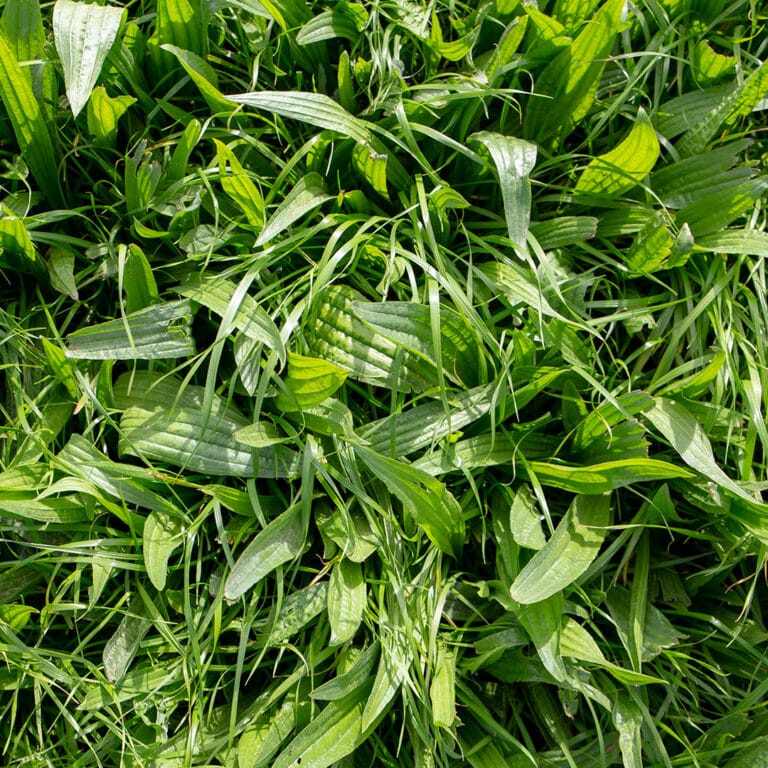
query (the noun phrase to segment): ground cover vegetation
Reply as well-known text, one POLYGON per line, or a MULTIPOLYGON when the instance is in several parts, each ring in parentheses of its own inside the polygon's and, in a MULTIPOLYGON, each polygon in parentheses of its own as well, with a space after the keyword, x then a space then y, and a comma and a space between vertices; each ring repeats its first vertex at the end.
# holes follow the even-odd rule
POLYGON ((768 106, 768 7, 744 0, 375 0, 138 0, 121 7, 71 1, 5 0, 0 15, 0 749, 3 766, 307 768, 387 766, 752 768, 768 765, 768 628, 766 624, 768 333, 765 110, 768 106))

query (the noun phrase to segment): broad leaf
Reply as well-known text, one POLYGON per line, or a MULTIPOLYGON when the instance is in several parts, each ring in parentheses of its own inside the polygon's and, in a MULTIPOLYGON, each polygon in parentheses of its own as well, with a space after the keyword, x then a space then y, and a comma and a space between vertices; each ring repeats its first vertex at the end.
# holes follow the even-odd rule
POLYGON ((563 590, 581 576, 595 558, 606 535, 610 519, 610 496, 578 495, 545 546, 535 554, 518 575, 510 590, 511 597, 519 603, 528 604, 540 602, 563 590))
POLYGON ((63 69, 66 91, 72 112, 76 118, 86 104, 97 81, 103 65, 117 35, 123 17, 124 9, 113 6, 67 0, 56 0, 53 12, 53 27, 55 44, 63 69))

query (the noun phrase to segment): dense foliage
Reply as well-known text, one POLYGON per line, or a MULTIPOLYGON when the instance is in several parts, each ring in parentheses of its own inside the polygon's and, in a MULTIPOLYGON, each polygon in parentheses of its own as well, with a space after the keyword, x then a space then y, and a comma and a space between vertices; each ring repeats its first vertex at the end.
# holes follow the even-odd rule
POLYGON ((233 768, 502 767, 749 768, 768 765, 766 570, 768 537, 768 327, 765 112, 768 107, 768 8, 759 0, 477 0, 209 0, 137 0, 123 8, 72 1, 4 0, 0 31, 0 763, 34 768, 229 766, 233 768))

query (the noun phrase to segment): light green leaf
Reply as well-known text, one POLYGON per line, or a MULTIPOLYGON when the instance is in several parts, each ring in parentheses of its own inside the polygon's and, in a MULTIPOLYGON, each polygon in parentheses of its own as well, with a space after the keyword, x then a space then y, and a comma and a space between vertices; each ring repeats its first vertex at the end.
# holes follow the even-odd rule
POLYGON ((293 559, 300 554, 304 545, 307 525, 303 518, 301 505, 294 505, 276 518, 260 531, 237 559, 226 581, 224 595, 227 600, 236 600, 277 567, 293 559))
POLYGON ((327 610, 331 627, 331 634, 330 645, 340 645, 352 639, 360 626, 365 608, 367 597, 367 589, 360 564, 344 558, 335 565, 329 581, 327 610))
POLYGON ((439 549, 449 555, 457 555, 463 546, 465 529, 463 515, 461 508, 456 500, 443 484, 409 464, 385 457, 363 446, 355 446, 355 453, 368 468, 401 502, 407 511, 439 549))
POLYGON ((514 540, 519 546, 537 550, 543 549, 546 542, 542 528, 540 516, 536 510, 535 501, 528 487, 522 485, 516 492, 509 512, 509 529, 514 540))
POLYGON ((279 755, 271 768, 328 768, 352 753, 363 740, 362 725, 363 704, 365 688, 336 701, 332 701, 298 734, 279 755))
POLYGON ((256 242, 257 246, 265 245, 311 211, 333 198, 326 190, 319 174, 313 172, 304 176, 291 190, 272 215, 265 225, 256 242))
MULTIPOLYGON (((278 330, 271 318, 256 302, 253 298, 246 293, 239 300, 232 322, 233 326, 255 342, 260 343, 277 352, 281 359, 285 356, 284 346, 278 330)), ((178 289, 180 294, 206 307, 222 317, 230 313, 230 306, 238 289, 236 284, 218 275, 198 278, 193 278, 178 289)))
POLYGON ((78 115, 86 104, 96 83, 107 56, 116 38, 125 9, 112 6, 66 0, 56 0, 53 12, 53 28, 55 45, 62 65, 67 96, 74 116, 78 115))
POLYGON ((171 377, 160 378, 149 372, 121 376, 115 387, 115 404, 123 411, 119 447, 120 453, 161 461, 196 472, 217 476, 254 477, 294 477, 300 470, 300 456, 281 444, 257 450, 238 444, 234 433, 249 424, 244 415, 217 396, 212 397, 208 413, 205 409, 205 388, 191 385, 182 388, 178 379, 171 377))
POLYGON ((438 649, 437 659, 435 665, 432 679, 429 690, 433 722, 437 727, 448 728, 452 727, 456 718, 455 695, 456 655, 442 643, 438 649))
POLYGON ((542 293, 541 287, 538 283, 536 277, 528 265, 521 264, 503 263, 494 261, 480 264, 476 268, 480 274, 482 280, 488 284, 494 292, 502 294, 513 306, 524 304, 531 307, 544 316, 559 317, 559 313, 554 310, 542 293))
POLYGON ((286 391, 281 391, 276 399, 276 406, 285 411, 299 411, 321 404, 338 390, 342 386, 348 375, 345 369, 322 359, 289 353, 288 360, 288 375, 285 380, 286 391))
POLYGON ((727 230, 704 236, 696 243, 697 249, 714 253, 741 255, 747 255, 768 258, 768 233, 757 230, 727 230))
POLYGON ((168 561, 172 553, 182 542, 181 534, 182 528, 178 520, 162 512, 152 512, 147 518, 144 525, 142 542, 145 566, 148 577, 157 590, 162 591, 165 587, 167 577, 168 561))
POLYGON ((140 600, 134 598, 128 607, 120 623, 115 631, 105 644, 103 652, 103 662, 105 674, 108 680, 115 682, 121 679, 125 674, 138 649, 141 642, 151 625, 151 621, 144 615, 143 606, 140 600))
POLYGON ((621 29, 621 18, 625 0, 608 0, 585 26, 568 48, 561 51, 536 79, 535 95, 530 99, 524 124, 526 136, 540 143, 550 138, 560 143, 587 114, 593 102, 598 83, 617 34, 621 29))
POLYGON ((242 211, 250 225, 256 227, 262 227, 264 220, 264 202, 261 193, 245 171, 237 158, 231 149, 218 140, 215 140, 219 170, 219 181, 224 191, 242 211))
POLYGON ((67 337, 67 358, 128 360, 137 359, 157 359, 183 357, 196 353, 191 333, 192 312, 189 301, 183 300, 154 305, 117 319, 79 329, 67 337))
POLYGON ((687 465, 723 488, 751 503, 755 503, 755 499, 729 477, 725 473, 716 462, 710 442, 706 434, 692 414, 682 405, 668 399, 659 397, 655 399, 653 407, 645 412, 645 416, 666 439, 687 465))
POLYGON ((97 146, 114 146, 116 139, 118 121, 132 105, 136 103, 136 99, 127 95, 112 97, 108 95, 104 87, 100 86, 94 88, 89 99, 86 111, 88 130, 97 146))
POLYGON ((630 132, 615 148, 604 154, 594 158, 583 171, 576 185, 575 192, 584 194, 611 197, 619 196, 629 191, 646 177, 657 161, 660 150, 655 132, 646 114, 642 111, 630 132))
POLYGON ((41 190, 52 205, 63 205, 63 196, 58 174, 58 162, 47 118, 32 90, 31 78, 20 66, 15 53, 4 31, 0 31, 0 96, 10 121, 21 153, 41 190))
POLYGON ((354 312, 355 303, 364 297, 347 286, 335 285, 327 289, 314 305, 306 334, 310 353, 316 357, 330 361, 349 371, 351 377, 377 385, 405 391, 426 389, 437 382, 436 369, 432 363, 421 356, 409 352, 361 320, 354 312))
POLYGON ((510 596, 519 603, 528 604, 540 602, 564 589, 583 574, 597 555, 610 523, 610 496, 579 495, 574 500, 552 536, 543 548, 536 553, 521 571, 510 588, 510 596))
POLYGON ((518 253, 527 253, 527 236, 530 219, 531 199, 531 188, 529 176, 536 162, 537 146, 521 139, 490 132, 480 132, 472 135, 470 139, 478 142, 484 146, 492 158, 499 178, 509 238, 518 253))
POLYGON ((328 129, 349 137, 360 143, 372 143, 372 134, 366 122, 353 116, 331 98, 322 94, 297 91, 260 91, 229 96, 231 100, 245 106, 274 113, 290 119, 295 119, 322 129, 328 129))
MULTIPOLYGON (((419 354, 430 360, 435 360, 436 355, 432 329, 432 314, 428 306, 411 302, 388 301, 384 302, 355 302, 352 307, 356 315, 371 325, 376 332, 388 337, 409 350, 419 354)), ((472 382, 476 380, 480 363, 478 352, 479 342, 469 323, 458 313, 449 307, 440 306, 440 347, 445 374, 458 382, 472 382)))
POLYGON ((537 461, 528 462, 527 467, 542 485, 552 486, 576 493, 589 494, 599 494, 631 485, 636 483, 678 478, 693 479, 693 474, 681 467, 661 460, 639 457, 617 460, 584 466, 575 466, 537 461))
POLYGON ((164 50, 173 55, 198 89, 210 108, 215 113, 230 113, 236 108, 236 104, 223 95, 218 88, 218 78, 215 70, 200 56, 192 51, 184 49, 170 43, 166 43, 160 46, 164 50))
POLYGON ((276 646, 286 641, 313 621, 320 613, 326 609, 327 599, 328 581, 313 584, 290 594, 283 603, 268 636, 266 632, 261 638, 267 645, 276 646))

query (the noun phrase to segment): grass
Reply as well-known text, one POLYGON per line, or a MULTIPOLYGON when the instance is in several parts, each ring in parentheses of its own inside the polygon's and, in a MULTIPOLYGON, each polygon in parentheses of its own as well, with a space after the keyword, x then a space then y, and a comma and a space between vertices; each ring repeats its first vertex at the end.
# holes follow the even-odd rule
POLYGON ((455 2, 263 0, 130 2, 124 9, 60 0, 4 0, 0 30, 0 761, 10 768, 138 768, 597 767, 754 768, 768 761, 766 578, 768 534, 768 346, 765 111, 768 92, 768 8, 753 0, 588 0, 455 2))

